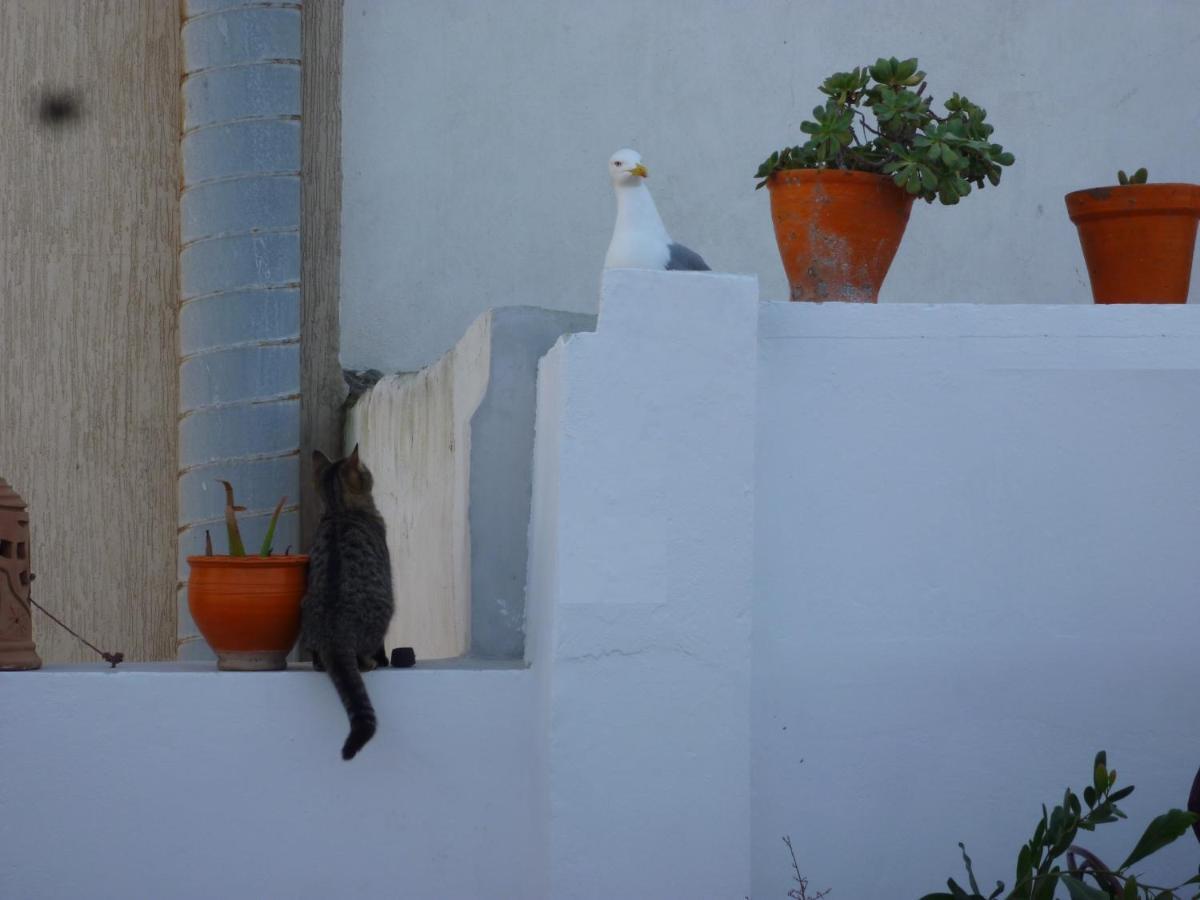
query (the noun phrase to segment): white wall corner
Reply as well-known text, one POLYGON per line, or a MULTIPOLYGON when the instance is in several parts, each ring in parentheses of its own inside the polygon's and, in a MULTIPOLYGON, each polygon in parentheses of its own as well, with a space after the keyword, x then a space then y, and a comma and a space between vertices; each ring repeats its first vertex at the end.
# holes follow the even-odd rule
POLYGON ((548 773, 550 765, 550 730, 552 721, 553 651, 555 643, 555 606, 558 596, 557 561, 558 557, 559 463, 562 429, 562 388, 564 367, 564 345, 572 338, 562 337, 538 363, 531 507, 528 538, 528 558, 525 615, 525 657, 532 670, 536 685, 533 770, 537 775, 534 822, 538 833, 534 836, 539 870, 539 897, 551 897, 550 872, 552 822, 551 817, 552 801, 548 773))
POLYGON ((758 292, 754 278, 715 274, 628 271, 606 272, 598 331, 559 342, 540 368, 529 574, 530 658, 542 688, 546 723, 544 754, 548 896, 558 897, 746 896, 750 887, 750 633, 753 584, 754 454, 758 292))

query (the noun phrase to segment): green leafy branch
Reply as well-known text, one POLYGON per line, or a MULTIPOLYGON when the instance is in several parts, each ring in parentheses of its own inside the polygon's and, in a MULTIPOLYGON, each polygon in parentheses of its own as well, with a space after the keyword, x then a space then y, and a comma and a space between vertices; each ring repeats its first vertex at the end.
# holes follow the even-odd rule
POLYGON ((986 110, 956 93, 944 103, 945 115, 933 112, 931 97, 925 95, 925 73, 919 70, 917 58, 903 60, 879 58, 874 65, 833 74, 818 87, 829 99, 813 110, 812 119, 801 122, 800 130, 809 137, 804 143, 774 152, 756 170, 757 188, 764 187, 777 172, 792 169, 839 169, 874 172, 890 176, 897 186, 931 203, 935 198, 948 206, 970 194, 972 186, 982 189, 986 184, 999 185, 1003 167, 1013 165, 1014 156, 989 139, 994 127, 986 121, 986 110), (868 124, 863 108, 874 114, 875 126, 868 124))
POLYGON ((1109 869, 1094 854, 1073 845, 1078 832, 1127 818, 1116 804, 1134 792, 1132 785, 1114 791, 1116 772, 1108 769, 1105 751, 1099 752, 1094 760, 1092 784, 1083 790, 1083 801, 1068 787, 1061 804, 1048 813, 1044 806, 1031 840, 1021 847, 1017 860, 1015 885, 1006 895, 1003 882, 997 882, 994 890, 986 896, 982 894, 963 844, 959 844, 967 874, 969 891, 952 878, 947 880, 948 891, 927 894, 920 900, 997 900, 1003 896, 1004 900, 1052 900, 1059 885, 1066 887, 1071 900, 1179 900, 1200 898, 1200 891, 1180 893, 1183 888, 1200 885, 1200 874, 1172 888, 1141 883, 1128 869, 1184 835, 1200 818, 1196 814, 1174 808, 1152 820, 1126 859, 1115 869, 1109 869), (1068 860, 1065 870, 1057 861, 1066 854, 1068 860))

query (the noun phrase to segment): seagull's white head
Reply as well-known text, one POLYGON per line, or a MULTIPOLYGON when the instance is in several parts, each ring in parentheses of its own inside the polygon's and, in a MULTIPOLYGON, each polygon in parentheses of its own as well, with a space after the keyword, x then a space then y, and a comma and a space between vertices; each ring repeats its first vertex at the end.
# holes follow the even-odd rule
POLYGON ((648 176, 648 172, 642 163, 640 154, 634 150, 626 148, 617 151, 609 160, 609 173, 615 187, 632 186, 640 184, 642 180, 648 176))

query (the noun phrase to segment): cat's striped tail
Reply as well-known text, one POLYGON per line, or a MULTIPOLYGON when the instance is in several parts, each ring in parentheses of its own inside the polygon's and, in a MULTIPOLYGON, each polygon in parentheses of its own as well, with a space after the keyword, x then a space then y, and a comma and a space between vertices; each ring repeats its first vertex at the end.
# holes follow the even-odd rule
POLYGON ((343 760, 351 760, 376 732, 376 716, 353 652, 339 650, 322 654, 322 659, 349 717, 350 731, 342 749, 343 760))

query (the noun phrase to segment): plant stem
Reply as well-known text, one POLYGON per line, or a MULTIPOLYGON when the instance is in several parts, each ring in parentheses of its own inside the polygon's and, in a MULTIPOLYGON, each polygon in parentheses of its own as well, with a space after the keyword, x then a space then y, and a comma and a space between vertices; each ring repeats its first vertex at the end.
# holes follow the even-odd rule
POLYGON ((869 126, 864 114, 860 111, 856 111, 861 121, 861 124, 864 130, 870 132, 878 137, 882 137, 881 132, 869 126))
POLYGON ((882 169, 886 162, 881 161, 874 161, 867 159, 856 153, 851 153, 854 157, 856 164, 866 168, 869 168, 877 170, 882 169))

